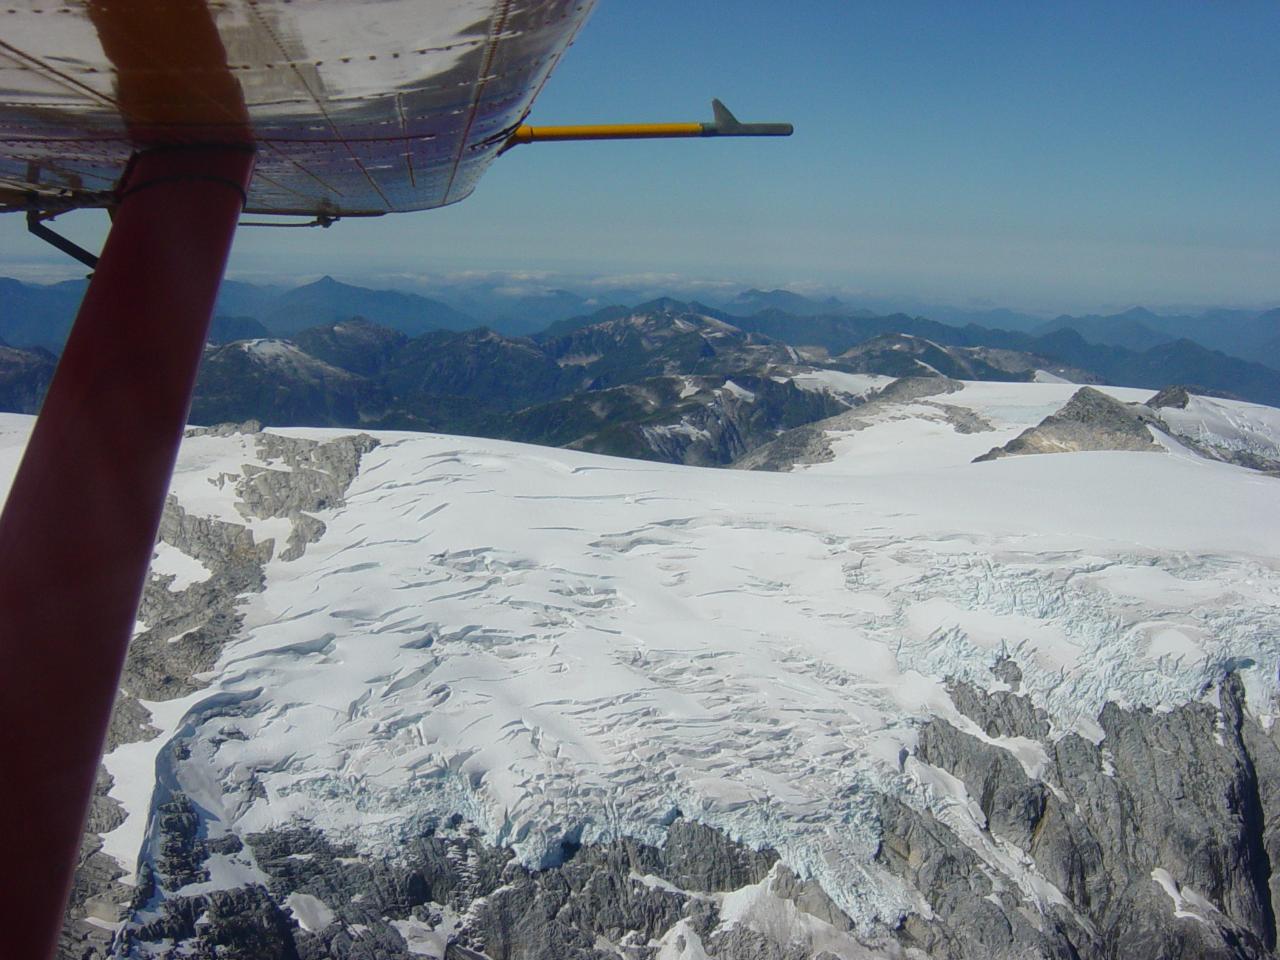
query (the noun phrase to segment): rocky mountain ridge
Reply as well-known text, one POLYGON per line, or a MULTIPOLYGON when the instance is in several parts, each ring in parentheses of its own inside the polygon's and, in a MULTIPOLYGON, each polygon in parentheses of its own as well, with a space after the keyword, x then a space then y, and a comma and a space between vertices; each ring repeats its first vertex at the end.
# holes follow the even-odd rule
MULTIPOLYGON (((641 315, 659 317, 672 311, 722 321, 742 332, 796 348, 826 350, 809 358, 823 361, 884 336, 904 335, 928 341, 952 355, 943 374, 957 377, 962 366, 974 367, 968 376, 1025 379, 1041 369, 1077 382, 1102 382, 1159 388, 1174 382, 1188 383, 1202 394, 1232 396, 1272 404, 1280 403, 1280 373, 1263 365, 1280 352, 1277 312, 1216 311, 1197 318, 1162 317, 1140 309, 1109 317, 1062 318, 1048 325, 1005 324, 1001 310, 969 315, 940 314, 947 323, 903 313, 878 314, 830 300, 813 300, 783 291, 750 291, 725 303, 727 310, 664 298, 633 307, 615 306, 546 324, 531 319, 550 302, 586 307, 590 300, 565 295, 532 299, 530 317, 501 327, 509 341, 544 327, 533 339, 556 357, 589 355, 570 345, 563 354, 554 342, 579 330, 641 315)), ((292 291, 227 281, 209 339, 217 345, 239 339, 292 338, 306 351, 322 348, 323 330, 361 317, 416 343, 426 334, 463 331, 476 325, 472 319, 445 304, 418 295, 356 287, 326 277, 292 291)), ((84 283, 77 281, 45 288, 6 280, 0 284, 0 337, 16 349, 60 349, 84 283)), ((696 355, 670 355, 684 370, 649 371, 695 373, 696 355)), ((605 348, 613 355, 629 356, 625 343, 605 337, 605 348)), ((601 385, 618 385, 617 373, 604 364, 601 385)), ((876 360, 890 366, 873 372, 892 373, 894 357, 882 350, 876 360)), ((274 422, 273 410, 264 409, 249 414, 274 422)), ((455 344, 447 348, 455 360, 466 359, 455 344)), ((851 362, 868 364, 866 347, 851 362)), ((623 374, 634 381, 640 372, 632 369, 623 374)))
MULTIPOLYGON (((831 377, 936 378, 1019 382, 1034 379, 1097 381, 1090 369, 1055 359, 1051 353, 1092 362, 1096 351, 1067 330, 1047 338, 1058 345, 1042 354, 996 346, 956 345, 921 334, 944 332, 954 340, 972 341, 977 334, 919 320, 850 316, 798 319, 767 311, 746 320, 667 298, 637 309, 613 308, 529 338, 509 338, 488 330, 436 331, 415 337, 358 318, 302 331, 292 340, 256 337, 208 347, 191 413, 193 421, 211 423, 257 419, 280 425, 321 425, 434 431, 505 438, 646 459, 701 465, 729 465, 794 428, 835 416, 863 402, 865 388, 849 393, 830 387, 831 377), (837 345, 871 335, 838 353, 816 341, 837 345), (761 330, 783 330, 795 343, 782 342, 761 330), (878 333, 887 326, 907 326, 918 333, 878 333)), ((0 402, 16 411, 33 411, 51 375, 52 356, 5 347, 0 358, 0 402)), ((1246 447, 1212 453, 1202 452, 1243 462, 1255 454, 1246 447)), ((244 330, 223 322, 222 333, 244 330)), ((1266 442, 1258 468, 1266 469, 1266 442)), ((798 434, 785 442, 810 443, 798 434)))

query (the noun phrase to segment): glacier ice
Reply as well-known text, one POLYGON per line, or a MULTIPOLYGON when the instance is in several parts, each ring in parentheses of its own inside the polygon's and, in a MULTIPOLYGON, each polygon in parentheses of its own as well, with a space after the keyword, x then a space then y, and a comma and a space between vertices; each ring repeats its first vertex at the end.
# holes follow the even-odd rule
MULTIPOLYGON (((945 689, 948 677, 999 690, 992 663, 1009 656, 1022 668, 1022 687, 1047 713, 1056 735, 1073 730, 1097 738, 1096 715, 1105 701, 1160 709, 1198 698, 1227 670, 1242 671, 1254 713, 1272 714, 1280 652, 1280 505, 1274 480, 1174 451, 1164 457, 1108 451, 971 464, 994 435, 961 436, 944 423, 906 417, 879 422, 835 443, 836 459, 785 476, 678 467, 460 437, 387 433, 365 458, 343 506, 320 514, 328 531, 299 558, 268 563, 266 590, 243 599, 243 627, 180 715, 162 711, 165 742, 185 749, 156 753, 156 795, 179 788, 203 809, 211 832, 250 833, 298 822, 393 857, 403 838, 458 813, 531 865, 555 863, 564 840, 587 842, 631 836, 656 843, 677 811, 755 846, 772 846, 798 875, 815 879, 858 922, 892 921, 912 904, 901 884, 872 861, 879 842, 874 796, 888 790, 954 821, 969 816, 960 796, 910 757, 918 724, 935 715, 962 722, 945 689)), ((202 436, 184 448, 174 489, 188 511, 236 518, 234 485, 217 482, 253 460, 241 436, 202 436)), ((1070 394, 1070 384, 969 384, 946 402, 973 409, 1010 438, 1070 394)), ((157 800, 125 792, 134 843, 157 800)), ((1031 769, 1038 762, 1033 744, 996 741, 1031 769)), ((28 420, 4 418, 5 454, 28 420)), ((285 430, 284 435, 330 437, 342 431, 285 430)))

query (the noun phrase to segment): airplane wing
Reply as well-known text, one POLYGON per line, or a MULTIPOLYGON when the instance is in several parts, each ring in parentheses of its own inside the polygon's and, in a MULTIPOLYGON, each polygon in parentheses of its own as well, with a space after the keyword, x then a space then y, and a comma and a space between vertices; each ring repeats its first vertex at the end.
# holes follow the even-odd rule
POLYGON ((248 142, 257 145, 256 168, 245 206, 247 212, 335 217, 428 209, 463 200, 510 137, 594 5, 592 0, 78 0, 13 0, 0 17, 0 207, 51 210, 107 205, 133 151, 146 146, 248 142))
POLYGON ((533 128, 523 123, 531 104, 590 11, 595 0, 12 0, 0 10, 0 210, 25 210, 29 229, 93 268, 93 276, 0 517, 0 751, 6 775, 22 789, 0 793, 0 848, 21 889, 0 899, 5 956, 50 957, 56 946, 115 695, 222 273, 241 213, 307 215, 326 225, 330 218, 427 209, 463 200, 498 153, 520 142, 662 136, 787 136, 789 124, 743 123, 716 102, 713 122, 533 128), (113 220, 100 256, 81 249, 40 222, 71 208, 110 207, 113 220))

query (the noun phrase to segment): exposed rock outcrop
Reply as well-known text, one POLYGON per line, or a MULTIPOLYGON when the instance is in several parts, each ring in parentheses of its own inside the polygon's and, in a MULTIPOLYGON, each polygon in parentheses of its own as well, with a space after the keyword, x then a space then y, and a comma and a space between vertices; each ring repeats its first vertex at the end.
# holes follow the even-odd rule
MULTIPOLYGON (((509 850, 491 846, 459 820, 433 828, 407 848, 397 864, 362 856, 359 850, 331 845, 321 833, 305 829, 258 834, 247 838, 256 862, 269 878, 265 885, 163 900, 158 916, 129 929, 125 942, 149 944, 152 957, 179 957, 233 943, 248 957, 293 956, 308 960, 336 957, 410 958, 435 945, 429 955, 455 957, 505 957, 511 960, 601 960, 615 956, 653 957, 657 941, 680 923, 709 947, 711 957, 782 956, 779 952, 743 953, 734 945, 753 939, 769 944, 768 938, 748 931, 716 930, 719 914, 716 895, 766 882, 778 859, 771 851, 753 851, 709 828, 684 820, 674 821, 661 848, 628 841, 579 847, 566 843, 561 864, 536 872, 517 864, 509 850)), ((850 925, 821 893, 784 870, 773 880, 777 895, 817 918, 828 916, 850 925)), ((162 825, 162 848, 176 850, 181 871, 194 869, 189 853, 199 848, 198 829, 183 817, 184 801, 178 800, 162 825)))
MULTIPOLYGON (((1018 737, 1043 740, 1049 736, 1050 726, 1045 712, 1034 706, 1030 698, 1016 695, 1016 690, 987 692, 966 681, 953 681, 948 686, 949 693, 958 710, 976 723, 991 737, 1018 737)), ((1013 660, 1008 659, 998 662, 991 672, 1011 685, 1021 682, 1021 672, 1013 660)))
MULTIPOLYGON (((1073 733, 1052 742, 1038 734, 1049 763, 1031 776, 1007 746, 985 742, 936 717, 922 727, 917 758, 960 779, 986 821, 980 825, 1000 849, 1029 865, 1048 897, 1035 932, 1019 931, 1018 910, 976 878, 993 876, 991 861, 982 862, 954 830, 929 814, 887 799, 881 802, 885 836, 881 858, 918 888, 933 914, 906 919, 903 938, 939 956, 969 956, 982 949, 994 956, 1018 956, 1029 947, 1054 957, 1271 957, 1276 947, 1276 890, 1273 876, 1280 753, 1272 737, 1245 713, 1243 687, 1233 673, 1214 691, 1220 705, 1191 703, 1167 713, 1127 711, 1109 702, 1098 719, 1106 737, 1097 745, 1073 733), (983 898, 999 905, 1002 916, 983 919, 983 898)), ((980 726, 1010 715, 1010 695, 989 695, 971 688, 955 699, 958 707, 980 726)), ((1039 725, 1007 727, 1002 736, 1023 736, 1039 725)))
POLYGON ((1152 437, 1148 425, 1163 427, 1159 417, 1147 407, 1119 401, 1092 387, 1082 387, 1060 411, 1044 419, 1038 426, 1028 429, 1007 443, 976 458, 975 462, 989 461, 1012 455, 1108 450, 1159 452, 1163 449, 1152 437))
POLYGON ((260 519, 290 516, 296 512, 325 510, 343 506, 345 493, 357 474, 362 456, 376 447, 378 442, 367 434, 340 437, 324 442, 260 432, 256 439, 257 454, 263 462, 282 461, 288 470, 246 465, 242 479, 237 485, 238 507, 246 517, 260 519))
POLYGON ((78 863, 70 894, 64 927, 59 940, 58 956, 89 960, 107 956, 112 940, 111 929, 100 924, 115 924, 125 918, 133 890, 117 882, 124 872, 114 860, 102 852, 102 835, 118 827, 124 820, 121 805, 108 795, 113 780, 100 766, 85 832, 82 838, 78 863))
MULTIPOLYGON (((193 693, 205 686, 197 676, 214 665, 224 645, 238 631, 242 618, 238 608, 244 596, 263 589, 264 569, 276 550, 273 540, 257 541, 248 526, 189 514, 173 496, 167 498, 157 541, 202 564, 209 577, 174 590, 175 576, 151 573, 145 586, 138 616, 142 628, 131 642, 108 732, 107 753, 123 744, 151 740, 159 734, 143 701, 167 701, 193 693)), ((323 533, 324 523, 307 512, 341 506, 347 489, 357 473, 361 456, 377 444, 368 436, 341 437, 324 443, 263 433, 260 424, 251 422, 188 430, 188 437, 255 435, 258 454, 265 461, 282 460, 289 469, 278 470, 246 465, 239 480, 240 508, 248 520, 288 516, 293 526, 282 560, 294 558, 323 533)), ((119 804, 108 796, 112 778, 101 768, 59 950, 59 957, 85 960, 106 955, 111 933, 87 918, 111 924, 122 919, 136 890, 117 882, 125 871, 101 851, 101 837, 124 821, 119 804)), ((196 823, 195 814, 176 799, 161 808, 160 817, 196 823)), ((195 872, 178 877, 190 883, 195 872)))
POLYGON ((1154 410, 1165 408, 1185 409, 1189 405, 1191 395, 1185 386, 1177 385, 1170 385, 1157 392, 1145 405, 1154 410))

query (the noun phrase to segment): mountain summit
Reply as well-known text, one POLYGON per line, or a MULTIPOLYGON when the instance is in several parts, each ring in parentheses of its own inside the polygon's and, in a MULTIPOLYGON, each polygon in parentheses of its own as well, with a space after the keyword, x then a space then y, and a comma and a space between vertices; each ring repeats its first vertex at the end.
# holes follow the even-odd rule
POLYGON ((475 321, 442 302, 418 295, 389 290, 374 290, 345 284, 326 276, 314 282, 285 292, 272 302, 261 320, 273 334, 287 336, 317 325, 336 322, 358 316, 413 336, 437 329, 464 329, 476 326, 475 321))

